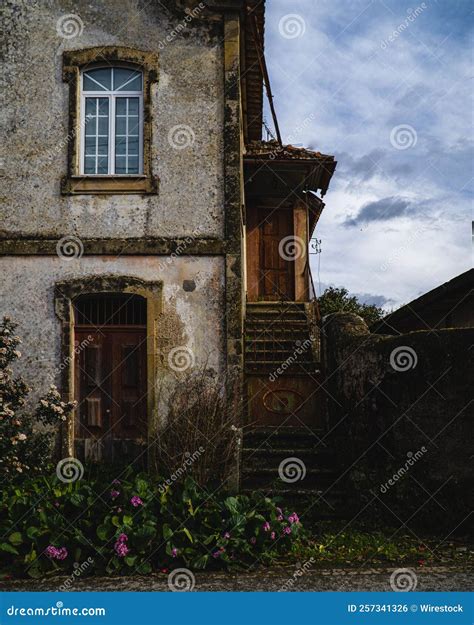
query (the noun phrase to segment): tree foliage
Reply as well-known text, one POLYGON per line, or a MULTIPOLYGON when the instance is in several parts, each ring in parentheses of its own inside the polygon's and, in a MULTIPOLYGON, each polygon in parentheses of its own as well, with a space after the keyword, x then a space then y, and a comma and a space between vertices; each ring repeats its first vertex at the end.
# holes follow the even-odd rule
POLYGON ((346 288, 340 288, 329 286, 318 299, 321 317, 332 313, 341 312, 353 313, 362 317, 369 326, 378 321, 387 314, 383 309, 373 304, 369 304, 361 303, 355 296, 351 296, 346 288))

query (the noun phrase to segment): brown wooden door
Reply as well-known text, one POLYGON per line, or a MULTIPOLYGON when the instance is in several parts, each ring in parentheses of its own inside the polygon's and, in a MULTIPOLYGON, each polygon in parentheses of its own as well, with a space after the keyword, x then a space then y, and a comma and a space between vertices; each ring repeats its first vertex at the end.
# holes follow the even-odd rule
POLYGON ((142 327, 103 326, 100 330, 93 327, 76 327, 75 334, 76 360, 76 397, 78 404, 76 415, 75 440, 84 447, 82 455, 86 458, 116 462, 137 452, 137 444, 146 440, 147 431, 146 370, 146 329, 142 327))
POLYGON ((270 214, 260 213, 260 281, 259 298, 265 300, 294 300, 295 296, 294 277, 294 263, 292 259, 293 249, 292 243, 293 231, 293 212, 289 210, 274 210, 270 214))

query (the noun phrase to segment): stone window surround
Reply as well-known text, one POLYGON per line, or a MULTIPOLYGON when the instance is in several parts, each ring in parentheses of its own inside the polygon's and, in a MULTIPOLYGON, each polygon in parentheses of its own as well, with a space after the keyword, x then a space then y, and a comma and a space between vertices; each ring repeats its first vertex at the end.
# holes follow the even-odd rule
MULTIPOLYGON (((82 278, 56 282, 54 289, 54 298, 55 312, 61 323, 61 363, 65 364, 61 369, 61 388, 63 401, 71 401, 75 400, 74 349, 74 321, 73 300, 80 295, 89 294, 112 293, 131 293, 142 296, 147 302, 147 406, 149 439, 151 440, 158 422, 156 388, 156 376, 158 365, 157 359, 158 353, 157 336, 158 318, 162 311, 162 299, 163 283, 159 281, 146 281, 135 277, 119 275, 104 275, 100 276, 86 276, 82 278)), ((61 457, 69 457, 74 456, 74 442, 76 411, 74 411, 62 428, 60 438, 61 457)))
POLYGON ((100 194, 156 194, 158 189, 158 179, 153 176, 151 160, 152 132, 151 93, 151 85, 158 81, 158 59, 156 54, 120 46, 104 46, 72 51, 63 52, 63 81, 69 83, 69 110, 68 155, 67 175, 62 179, 61 192, 65 195, 100 194), (136 176, 99 176, 81 175, 79 166, 80 148, 80 99, 81 71, 97 64, 116 66, 121 64, 138 65, 143 72, 143 174, 136 176))

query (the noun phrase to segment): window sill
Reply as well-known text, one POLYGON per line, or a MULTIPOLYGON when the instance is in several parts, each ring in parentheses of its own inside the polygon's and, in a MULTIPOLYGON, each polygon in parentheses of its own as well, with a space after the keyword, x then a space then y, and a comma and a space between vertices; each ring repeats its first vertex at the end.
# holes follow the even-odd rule
POLYGON ((64 195, 107 194, 156 194, 158 191, 158 179, 145 176, 83 176, 79 175, 64 178, 61 183, 61 193, 64 195))

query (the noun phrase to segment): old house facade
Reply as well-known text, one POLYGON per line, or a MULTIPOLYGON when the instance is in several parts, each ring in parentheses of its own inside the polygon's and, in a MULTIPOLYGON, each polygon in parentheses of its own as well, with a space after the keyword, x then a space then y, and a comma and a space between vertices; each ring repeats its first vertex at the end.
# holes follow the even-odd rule
POLYGON ((121 453, 122 443, 144 445, 166 419, 166 397, 157 395, 157 383, 179 384, 180 373, 204 363, 218 376, 230 374, 243 398, 242 426, 320 427, 315 390, 318 374, 317 312, 308 259, 310 239, 324 205, 322 201, 335 167, 334 157, 262 139, 263 98, 269 87, 264 54, 264 1, 258 0, 208 0, 202 3, 179 0, 166 2, 75 2, 73 15, 69 4, 60 1, 39 7, 12 4, 7 61, 5 164, 0 234, 2 312, 17 320, 23 341, 22 371, 40 395, 53 380, 67 399, 77 399, 78 407, 62 434, 62 453, 114 459, 121 453))

